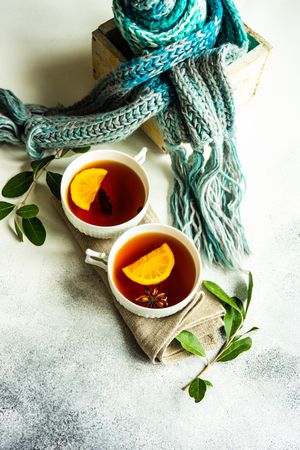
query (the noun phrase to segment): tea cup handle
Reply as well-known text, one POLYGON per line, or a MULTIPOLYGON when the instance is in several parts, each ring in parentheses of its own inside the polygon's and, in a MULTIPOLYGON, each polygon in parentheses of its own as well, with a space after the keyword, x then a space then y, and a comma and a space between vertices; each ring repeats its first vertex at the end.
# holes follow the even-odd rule
POLYGON ((143 165, 146 159, 146 155, 148 150, 146 147, 143 147, 134 158, 134 159, 138 164, 143 165))
POLYGON ((86 253, 86 255, 85 262, 89 264, 97 266, 103 269, 107 272, 107 262, 108 258, 105 252, 97 252, 90 249, 87 249, 85 253, 86 253))

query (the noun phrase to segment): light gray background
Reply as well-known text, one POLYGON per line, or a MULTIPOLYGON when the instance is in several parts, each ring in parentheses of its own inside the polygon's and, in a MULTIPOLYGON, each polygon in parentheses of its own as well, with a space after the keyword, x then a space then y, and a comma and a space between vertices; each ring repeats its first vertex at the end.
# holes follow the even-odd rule
MULTIPOLYGON (((50 202, 46 188, 39 187, 32 199, 39 203, 48 234, 44 248, 36 248, 26 242, 18 243, 4 221, 0 223, 0 449, 6 449, 232 449, 299 449, 299 329, 300 227, 299 180, 300 176, 299 135, 299 29, 300 3, 295 0, 239 0, 238 4, 246 22, 272 42, 274 51, 256 99, 239 111, 237 119, 239 151, 249 187, 243 203, 243 216, 253 255, 245 261, 245 268, 253 270, 255 282, 254 297, 248 321, 249 326, 257 325, 262 329, 254 338, 253 349, 235 361, 214 367, 207 376, 214 384, 203 403, 197 405, 179 389, 199 371, 200 362, 195 358, 169 366, 153 366, 145 359, 111 304, 103 286, 91 268, 84 264, 82 255, 50 202)), ((9 88, 27 102, 37 102, 52 105, 58 102, 70 103, 80 98, 92 86, 90 38, 92 30, 111 16, 110 0, 43 0, 11 0, 0 2, 0 86, 9 88)), ((126 141, 110 147, 134 153, 145 144, 151 149, 146 168, 151 174, 153 189, 152 203, 162 221, 169 221, 166 198, 172 184, 168 156, 161 155, 140 131, 126 141)), ((0 186, 11 176, 28 165, 24 150, 1 145, 0 186)), ((221 283, 233 293, 242 280, 239 275, 205 268, 205 276, 221 283)), ((64 163, 59 163, 56 170, 63 170, 64 163)))

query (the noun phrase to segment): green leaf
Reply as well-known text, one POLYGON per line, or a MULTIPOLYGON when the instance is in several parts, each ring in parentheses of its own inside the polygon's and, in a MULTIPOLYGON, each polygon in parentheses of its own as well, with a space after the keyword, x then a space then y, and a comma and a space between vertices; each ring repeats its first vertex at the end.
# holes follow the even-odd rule
POLYGON ((219 362, 224 362, 229 361, 234 359, 240 354, 243 352, 247 351, 251 348, 252 344, 252 340, 249 336, 245 338, 238 340, 237 340, 228 347, 225 351, 221 353, 217 360, 219 362))
POLYGON ((203 380, 205 383, 207 387, 213 387, 213 385, 210 381, 206 380, 203 380))
POLYGON ((253 277, 251 272, 249 272, 248 290, 247 293, 246 309, 245 313, 247 314, 249 306, 251 301, 253 288, 253 277))
POLYGON ((91 146, 85 146, 87 147, 75 148, 69 148, 65 149, 62 151, 60 156, 63 157, 75 156, 73 155, 76 154, 84 153, 88 152, 90 150, 91 146))
POLYGON ((226 309, 226 313, 224 317, 224 327, 227 339, 228 340, 235 334, 242 323, 243 319, 242 315, 238 312, 233 307, 229 306, 226 309))
POLYGON ((205 350, 202 345, 201 343, 195 335, 188 331, 184 330, 176 336, 176 338, 180 343, 183 348, 187 351, 193 354, 197 355, 201 357, 205 357, 205 350))
POLYGON ((3 201, 0 201, 0 220, 4 218, 12 212, 15 207, 15 205, 11 203, 3 201))
POLYGON ((84 146, 86 147, 73 148, 71 149, 73 153, 77 154, 78 152, 79 154, 88 152, 90 150, 91 146, 84 146))
POLYGON ((72 148, 65 148, 67 149, 63 149, 60 154, 60 158, 67 157, 71 157, 75 155, 75 153, 72 148))
POLYGON ((46 235, 46 231, 41 221, 36 217, 34 217, 29 219, 25 218, 22 219, 22 224, 23 230, 26 236, 34 245, 38 246, 42 245, 45 241, 46 235))
POLYGON ((60 192, 60 188, 62 176, 61 174, 48 171, 47 170, 46 181, 48 186, 53 195, 60 200, 61 198, 60 192))
POLYGON ((205 280, 203 283, 204 287, 210 292, 218 298, 218 299, 231 306, 235 309, 241 314, 241 310, 240 309, 233 298, 229 297, 217 284, 211 281, 205 280))
POLYGON ((16 219, 14 221, 14 225, 16 233, 16 234, 18 238, 22 243, 23 239, 23 233, 16 219))
POLYGON ((39 211, 39 210, 38 206, 34 204, 29 204, 31 205, 25 205, 19 208, 16 213, 21 217, 24 218, 32 218, 38 215, 39 211))
POLYGON ((195 402, 198 403, 204 398, 206 392, 207 386, 207 382, 199 378, 197 378, 193 380, 189 387, 189 393, 190 397, 194 398, 195 402))
POLYGON ((52 156, 48 156, 40 160, 36 160, 31 162, 31 166, 34 172, 34 176, 35 175, 51 161, 54 159, 54 155, 50 155, 52 156))
POLYGON ((231 341, 231 343, 233 343, 240 339, 240 338, 248 335, 249 336, 253 334, 260 329, 257 327, 252 327, 252 328, 245 332, 241 334, 235 336, 231 341))
POLYGON ((259 330, 259 328, 257 327, 253 327, 247 331, 240 336, 240 337, 242 336, 255 334, 254 333, 259 330))
POLYGON ((244 319, 245 317, 245 310, 244 306, 243 301, 236 296, 232 296, 231 298, 237 305, 240 310, 241 314, 243 317, 244 319))
POLYGON ((22 195, 28 190, 31 185, 33 181, 33 172, 29 171, 25 171, 18 174, 11 178, 2 189, 2 195, 5 197, 10 198, 17 197, 22 195))
POLYGON ((252 328, 248 330, 245 334, 252 334, 259 330, 259 328, 257 327, 252 327, 252 328))
POLYGON ((60 154, 60 158, 67 157, 69 157, 74 156, 74 152, 73 154, 72 149, 63 149, 60 154))

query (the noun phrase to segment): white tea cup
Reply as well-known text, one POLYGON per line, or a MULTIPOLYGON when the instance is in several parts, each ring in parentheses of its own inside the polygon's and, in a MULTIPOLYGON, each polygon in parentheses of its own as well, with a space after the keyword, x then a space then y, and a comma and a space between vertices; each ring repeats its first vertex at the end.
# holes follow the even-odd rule
POLYGON ((146 158, 147 148, 144 147, 134 158, 122 152, 106 149, 97 150, 81 155, 70 163, 67 167, 63 175, 61 183, 61 200, 63 209, 68 219, 74 227, 84 234, 96 238, 109 238, 119 234, 140 223, 146 212, 149 204, 150 190, 150 183, 147 174, 142 166, 146 158), (86 166, 94 162, 97 164, 102 161, 115 161, 123 164, 132 169, 142 182, 145 192, 145 201, 141 210, 133 217, 128 221, 115 225, 109 226, 93 225, 82 220, 73 213, 68 204, 68 190, 71 182, 75 175, 86 166))
POLYGON ((107 272, 108 280, 110 288, 117 301, 128 310, 140 316, 148 318, 159 318, 171 315, 183 309, 193 298, 199 289, 201 281, 201 275, 202 267, 199 253, 193 242, 183 233, 177 229, 168 225, 151 223, 137 226, 128 230, 118 237, 111 249, 109 254, 97 252, 91 249, 86 249, 86 263, 97 266, 103 269, 107 272), (195 266, 195 278, 193 286, 189 294, 183 299, 174 305, 161 308, 150 308, 138 305, 129 300, 120 292, 115 283, 113 278, 114 266, 117 253, 129 240, 137 236, 146 233, 157 233, 174 238, 184 245, 191 256, 195 266))

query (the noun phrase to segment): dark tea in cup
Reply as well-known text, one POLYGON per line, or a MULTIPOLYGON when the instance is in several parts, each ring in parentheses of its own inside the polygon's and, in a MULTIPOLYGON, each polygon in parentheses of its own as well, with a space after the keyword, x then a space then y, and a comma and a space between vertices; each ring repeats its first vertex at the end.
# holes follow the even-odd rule
POLYGON ((85 262, 99 267, 107 272, 108 282, 115 300, 130 312, 146 318, 160 318, 169 316, 178 312, 187 306, 193 299, 201 301, 200 291, 202 266, 199 253, 192 240, 179 230, 167 225, 156 223, 148 223, 130 228, 118 236, 108 253, 87 248, 85 262))
POLYGON ((130 220, 138 214, 144 207, 146 196, 144 185, 137 173, 127 165, 117 161, 103 160, 105 161, 95 161, 82 167, 80 171, 73 177, 68 187, 67 200, 67 204, 72 213, 78 218, 86 223, 98 226, 110 227, 121 224, 130 220))
POLYGON ((183 300, 190 294, 194 287, 196 279, 196 269, 194 260, 190 252, 183 243, 176 238, 167 234, 156 232, 147 232, 130 238, 117 252, 114 259, 112 275, 112 279, 116 287, 124 297, 137 305, 147 308, 163 308, 175 305, 183 300))

